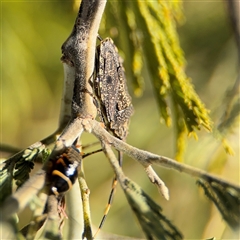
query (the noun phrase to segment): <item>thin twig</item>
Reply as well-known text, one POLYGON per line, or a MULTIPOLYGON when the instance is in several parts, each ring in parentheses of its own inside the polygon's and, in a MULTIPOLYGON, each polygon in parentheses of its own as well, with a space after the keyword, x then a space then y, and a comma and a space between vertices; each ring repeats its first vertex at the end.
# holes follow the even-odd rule
POLYGON ((40 236, 40 239, 51 239, 60 240, 61 238, 61 236, 59 226, 60 219, 58 211, 58 201, 55 195, 54 194, 50 194, 48 198, 47 205, 47 210, 48 216, 43 228, 42 236, 40 236))
POLYGON ((231 185, 236 188, 240 189, 238 185, 229 182, 217 176, 210 174, 203 170, 190 166, 186 164, 180 163, 173 159, 163 156, 158 155, 139 149, 128 144, 116 138, 110 134, 95 120, 90 120, 89 124, 92 128, 92 133, 101 141, 106 142, 110 144, 118 150, 123 152, 130 157, 136 160, 145 168, 149 167, 152 164, 158 165, 164 167, 188 174, 194 177, 202 178, 208 180, 213 180, 224 186, 231 185))
POLYGON ((102 144, 103 150, 111 165, 115 173, 120 184, 123 189, 126 189, 126 185, 124 183, 126 179, 126 177, 123 172, 116 157, 109 144, 105 142, 102 142, 102 144))
POLYGON ((77 138, 81 138, 80 137, 83 132, 83 122, 82 124, 83 119, 79 118, 76 118, 69 122, 69 123, 66 127, 63 132, 57 140, 55 148, 59 149, 63 149, 61 148, 72 146, 72 145, 77 138))
POLYGON ((91 224, 92 226, 91 220, 90 207, 89 203, 89 199, 90 191, 85 180, 84 172, 82 170, 82 168, 81 168, 78 179, 81 191, 82 199, 82 204, 84 220, 84 229, 83 233, 82 238, 93 239, 92 231, 91 224))
POLYGON ((7 198, 1 207, 1 209, 2 215, 4 219, 8 219, 12 214, 17 213, 24 209, 29 202, 30 202, 32 198, 36 196, 39 191, 44 187, 45 179, 46 172, 45 171, 41 169, 32 177, 17 191, 12 195, 7 198))
POLYGON ((71 113, 72 107, 71 109, 72 103, 73 91, 75 75, 75 68, 63 62, 64 74, 64 83, 62 97, 61 102, 61 106, 59 118, 59 128, 65 127, 71 118, 71 113))
POLYGON ((159 191, 163 196, 166 200, 169 200, 169 191, 165 184, 156 173, 153 169, 152 166, 148 166, 145 170, 151 182, 155 184, 158 187, 159 191))

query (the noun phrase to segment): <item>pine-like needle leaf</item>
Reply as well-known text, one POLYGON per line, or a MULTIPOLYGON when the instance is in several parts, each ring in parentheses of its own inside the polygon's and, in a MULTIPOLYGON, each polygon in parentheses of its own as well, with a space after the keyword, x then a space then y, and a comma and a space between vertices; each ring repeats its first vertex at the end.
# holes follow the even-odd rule
POLYGON ((203 103, 196 92, 190 78, 186 75, 185 66, 186 61, 179 40, 176 26, 178 21, 183 19, 182 8, 182 1, 143 1, 139 0, 137 1, 130 1, 108 2, 106 9, 101 30, 107 32, 114 40, 120 51, 124 57, 127 78, 131 79, 134 89, 135 95, 141 95, 144 89, 144 78, 149 77, 152 84, 161 117, 169 127, 173 121, 177 129, 177 158, 181 160, 185 147, 186 135, 191 134, 196 137, 196 131, 202 127, 210 131, 212 130, 212 122, 210 118, 208 110, 203 103))
POLYGON ((231 227, 235 229, 240 228, 240 190, 239 186, 238 188, 233 186, 221 184, 216 182, 212 180, 208 180, 200 179, 197 182, 198 185, 203 188, 204 191, 206 196, 213 202, 220 212, 223 218, 231 227))
POLYGON ((147 239, 152 239, 173 240, 177 240, 184 239, 182 235, 176 227, 161 213, 162 211, 161 207, 154 202, 137 184, 127 178, 124 183, 126 187, 124 189, 125 194, 130 205, 138 220, 147 239))

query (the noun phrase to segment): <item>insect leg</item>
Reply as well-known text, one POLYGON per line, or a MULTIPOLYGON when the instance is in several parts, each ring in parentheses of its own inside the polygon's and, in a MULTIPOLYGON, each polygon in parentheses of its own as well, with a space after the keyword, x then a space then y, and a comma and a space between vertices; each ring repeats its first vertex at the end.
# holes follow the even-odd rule
POLYGON ((101 42, 103 40, 98 33, 97 37, 101 42))
POLYGON ((87 157, 96 153, 102 152, 103 150, 102 149, 98 149, 96 150, 85 154, 81 157, 83 158, 87 157))
MULTIPOLYGON (((94 236, 94 238, 95 238, 102 227, 105 221, 112 204, 115 190, 116 190, 116 188, 118 181, 116 176, 115 176, 112 183, 112 187, 111 192, 110 192, 108 201, 107 206, 105 210, 104 214, 97 230, 94 236)), ((119 151, 118 152, 118 160, 120 167, 122 167, 123 157, 123 153, 119 151)))

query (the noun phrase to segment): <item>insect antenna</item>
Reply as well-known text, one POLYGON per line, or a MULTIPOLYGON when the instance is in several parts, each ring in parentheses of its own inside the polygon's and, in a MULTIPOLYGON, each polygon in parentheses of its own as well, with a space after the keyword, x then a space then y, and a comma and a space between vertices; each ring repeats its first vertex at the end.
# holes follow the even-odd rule
POLYGON ((99 34, 98 33, 97 39, 98 37, 99 41, 102 41, 103 40, 99 34))
POLYGON ((84 158, 96 153, 102 152, 104 150, 100 149, 97 149, 97 150, 84 154, 83 154, 82 158, 84 158))
MULTIPOLYGON (((114 195, 118 181, 116 175, 115 175, 114 179, 113 177, 111 192, 110 191, 108 202, 106 207, 102 218, 98 228, 93 238, 95 238, 103 226, 104 223, 106 219, 112 204, 114 195)), ((118 160, 120 167, 122 167, 123 157, 123 153, 119 151, 118 152, 118 160)))

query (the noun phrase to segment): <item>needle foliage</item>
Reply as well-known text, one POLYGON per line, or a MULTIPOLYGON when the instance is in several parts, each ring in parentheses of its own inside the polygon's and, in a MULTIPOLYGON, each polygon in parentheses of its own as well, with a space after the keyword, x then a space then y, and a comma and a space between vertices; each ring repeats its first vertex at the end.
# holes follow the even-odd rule
POLYGON ((183 51, 181 48, 177 31, 177 23, 183 21, 184 17, 182 11, 182 1, 142 1, 110 1, 105 11, 104 22, 101 32, 109 32, 121 48, 126 62, 126 70, 129 75, 134 88, 135 95, 141 95, 144 90, 145 78, 149 78, 151 82, 161 118, 169 127, 173 122, 177 132, 177 159, 181 159, 185 147, 186 135, 194 135, 197 139, 197 131, 202 127, 209 131, 212 131, 212 122, 208 110, 196 92, 190 78, 187 75, 185 70, 186 62, 183 51), (112 23, 116 23, 115 27, 112 23))

